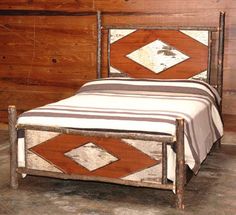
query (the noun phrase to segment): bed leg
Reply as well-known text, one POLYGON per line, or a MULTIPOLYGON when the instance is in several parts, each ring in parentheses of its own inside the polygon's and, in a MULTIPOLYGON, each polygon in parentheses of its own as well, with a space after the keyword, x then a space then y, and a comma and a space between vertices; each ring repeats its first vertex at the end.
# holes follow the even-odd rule
POLYGON ((10 184, 11 188, 16 189, 18 188, 18 175, 16 171, 17 167, 17 135, 16 122, 17 118, 16 107, 14 106, 9 106, 8 109, 8 115, 9 131, 10 149, 10 184))
POLYGON ((176 205, 178 209, 184 209, 184 195, 185 175, 185 165, 184 146, 184 119, 176 119, 176 185, 175 189, 176 193, 176 205))

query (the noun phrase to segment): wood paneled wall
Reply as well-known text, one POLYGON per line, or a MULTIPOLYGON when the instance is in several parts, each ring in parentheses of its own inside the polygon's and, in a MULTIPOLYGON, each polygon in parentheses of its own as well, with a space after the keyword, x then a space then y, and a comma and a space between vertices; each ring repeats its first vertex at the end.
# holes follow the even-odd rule
POLYGON ((190 1, 186 0, 109 0, 69 0, 65 1, 59 0, 0 0, 0 10, 4 10, 4 15, 0 16, 0 122, 6 122, 6 109, 9 104, 15 104, 20 112, 38 106, 64 98, 71 95, 86 81, 96 78, 96 16, 87 16, 81 17, 68 15, 67 12, 92 11, 100 10, 107 13, 103 16, 103 24, 121 24, 134 23, 144 25, 150 24, 161 25, 193 25, 206 26, 217 25, 218 21, 219 11, 226 11, 225 63, 224 68, 224 90, 223 111, 227 114, 236 114, 236 61, 234 60, 236 56, 236 1, 232 0, 208 0, 204 1, 194 0, 190 1), (149 15, 138 17, 112 15, 106 12, 136 12, 159 13, 156 15, 149 15), (37 15, 25 16, 28 10, 36 11, 44 15, 37 15), (10 10, 26 10, 22 15, 13 15, 10 10), (66 12, 63 16, 55 16, 58 11, 66 12), (5 9, 10 11, 7 15, 5 9), (53 11, 46 14, 45 11, 53 11))

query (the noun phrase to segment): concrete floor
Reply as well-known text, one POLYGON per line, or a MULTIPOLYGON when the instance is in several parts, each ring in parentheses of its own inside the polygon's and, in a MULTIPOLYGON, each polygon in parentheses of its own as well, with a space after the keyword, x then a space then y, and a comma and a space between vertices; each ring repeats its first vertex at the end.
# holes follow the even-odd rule
POLYGON ((28 176, 24 179, 20 180, 20 185, 18 190, 12 190, 9 186, 9 147, 7 131, 0 130, 0 214, 15 215, 32 215, 36 214, 45 215, 61 214, 94 215, 102 215, 106 214, 117 215, 155 215, 161 214, 165 215, 180 214, 194 214, 209 215, 213 214, 232 215, 236 215, 236 133, 232 132, 226 132, 221 149, 214 149, 207 158, 197 176, 194 176, 186 188, 185 199, 185 211, 179 211, 174 208, 174 196, 172 192, 153 189, 142 188, 138 188, 101 183, 74 181, 67 181, 38 177, 28 176))

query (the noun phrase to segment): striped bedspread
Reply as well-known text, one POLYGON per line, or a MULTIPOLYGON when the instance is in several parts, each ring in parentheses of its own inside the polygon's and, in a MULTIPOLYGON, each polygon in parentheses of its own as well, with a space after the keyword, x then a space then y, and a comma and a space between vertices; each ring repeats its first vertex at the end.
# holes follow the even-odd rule
MULTIPOLYGON (((203 82, 190 80, 161 80, 143 79, 121 78, 109 78, 92 81, 86 84, 72 97, 25 112, 18 118, 18 124, 36 125, 82 129, 103 130, 115 130, 160 133, 175 135, 175 118, 180 117, 185 118, 185 146, 186 162, 194 172, 198 171, 201 162, 205 159, 207 154, 215 141, 223 135, 223 128, 221 119, 218 110, 220 102, 220 98, 215 89, 209 85, 203 82)), ((175 166, 175 155, 172 149, 168 149, 168 178, 173 179, 173 174, 171 168, 175 166)))

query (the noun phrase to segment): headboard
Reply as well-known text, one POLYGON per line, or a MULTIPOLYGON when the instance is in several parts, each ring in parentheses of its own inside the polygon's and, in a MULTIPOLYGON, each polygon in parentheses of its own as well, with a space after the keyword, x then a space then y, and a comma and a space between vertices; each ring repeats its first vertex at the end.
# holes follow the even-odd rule
MULTIPOLYGON (((102 66, 105 60, 107 74, 104 76, 113 77, 118 77, 125 76, 137 78, 176 79, 199 79, 207 82, 213 85, 222 96, 224 40, 225 16, 225 12, 220 12, 219 19, 219 25, 210 27, 182 26, 154 26, 127 25, 119 26, 102 24, 102 15, 99 11, 97 14, 98 26, 98 67, 97 72, 98 78, 102 77, 102 66), (217 81, 212 81, 212 70, 216 71, 217 81), (104 41, 107 45, 103 46, 104 41), (215 42, 213 45, 213 39, 215 42)), ((125 14, 133 16, 138 14, 130 13, 125 14)))

